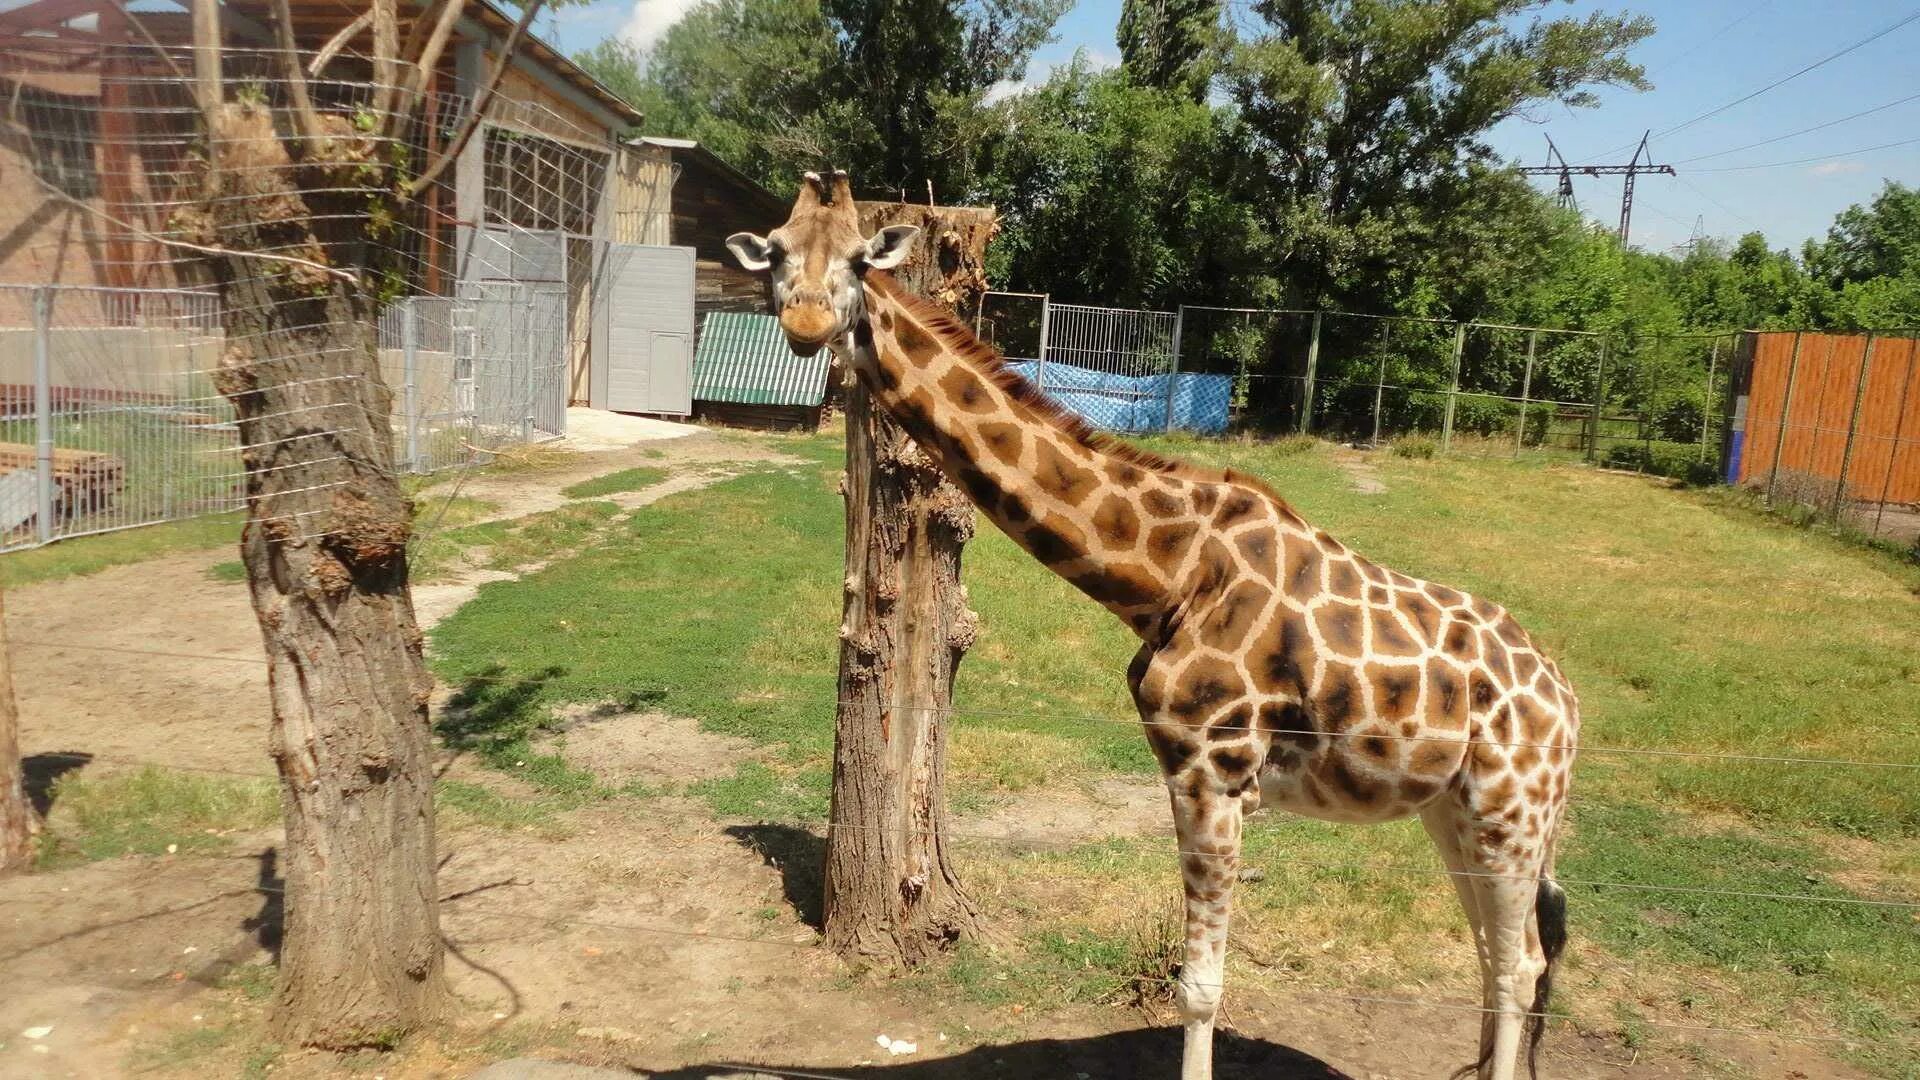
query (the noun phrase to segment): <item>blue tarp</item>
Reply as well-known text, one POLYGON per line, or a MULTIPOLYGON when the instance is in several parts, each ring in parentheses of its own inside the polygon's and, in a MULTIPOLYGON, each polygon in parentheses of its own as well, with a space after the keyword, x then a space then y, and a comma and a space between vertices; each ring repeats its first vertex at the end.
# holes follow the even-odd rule
POLYGON ((1162 432, 1169 427, 1168 391, 1171 380, 1172 395, 1171 428, 1203 434, 1222 434, 1227 429, 1231 394, 1231 376, 1182 372, 1175 375, 1125 376, 1054 362, 1026 361, 1008 361, 1008 367, 1040 387, 1048 397, 1100 429, 1123 433, 1162 432))

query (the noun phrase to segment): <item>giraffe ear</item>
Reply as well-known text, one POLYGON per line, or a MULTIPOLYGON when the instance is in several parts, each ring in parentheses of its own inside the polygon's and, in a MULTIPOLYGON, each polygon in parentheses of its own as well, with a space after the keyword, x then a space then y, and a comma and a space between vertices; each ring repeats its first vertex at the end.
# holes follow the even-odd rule
POLYGON ((758 272, 768 270, 771 264, 771 245, 767 238, 748 232, 739 232, 729 236, 726 241, 726 245, 740 264, 749 271, 758 272))
POLYGON ((867 266, 875 269, 890 270, 904 261, 911 252, 913 244, 920 231, 918 227, 907 225, 894 225, 882 229, 867 241, 867 266))

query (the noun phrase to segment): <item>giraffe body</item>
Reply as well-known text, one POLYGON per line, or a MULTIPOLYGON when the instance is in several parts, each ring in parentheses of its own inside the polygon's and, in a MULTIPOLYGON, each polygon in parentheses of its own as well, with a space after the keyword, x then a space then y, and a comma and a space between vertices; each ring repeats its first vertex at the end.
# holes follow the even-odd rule
POLYGON ((1464 1071, 1499 1080, 1513 1076, 1527 1013, 1543 1010, 1552 961, 1564 937, 1562 897, 1551 879, 1553 840, 1564 809, 1578 729, 1578 704, 1565 677, 1500 606, 1380 567, 1308 524, 1263 482, 1238 473, 1183 465, 1102 437, 1044 398, 943 310, 907 294, 883 272, 912 234, 859 238, 843 173, 803 188, 792 219, 770 238, 731 238, 749 269, 772 269, 782 322, 796 348, 832 343, 872 393, 996 525, 1043 563, 1122 620, 1143 641, 1126 678, 1170 792, 1186 898, 1186 943, 1176 998, 1187 1022, 1183 1080, 1209 1080, 1212 1027, 1222 993, 1228 914, 1245 814, 1269 806, 1337 822, 1372 823, 1419 815, 1449 868, 1473 929, 1484 985, 1480 1060, 1464 1071))

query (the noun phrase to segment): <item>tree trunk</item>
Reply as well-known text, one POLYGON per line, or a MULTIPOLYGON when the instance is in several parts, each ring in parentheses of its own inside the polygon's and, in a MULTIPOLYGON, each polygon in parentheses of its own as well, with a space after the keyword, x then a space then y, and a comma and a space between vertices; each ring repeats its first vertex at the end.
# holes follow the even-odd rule
MULTIPOLYGON (((961 553, 974 528, 973 507, 891 419, 872 405, 865 387, 853 380, 846 386, 846 562, 833 785, 823 904, 826 942, 847 959, 897 968, 919 964, 959 938, 980 932, 979 915, 960 883, 946 847, 944 777, 953 680, 959 662, 973 642, 977 617, 969 608, 961 576, 961 553)), ((990 227, 968 231, 969 244, 940 244, 940 236, 953 231, 933 208, 912 207, 930 243, 898 276, 909 287, 952 304, 957 297, 942 285, 947 278, 976 281, 990 227)), ((901 219, 891 204, 862 204, 862 228, 869 232, 901 219)), ((980 211, 961 211, 958 219, 972 225, 980 211)))
POLYGON ((237 411, 249 509, 241 549, 270 667, 271 749, 281 778, 285 819, 285 919, 275 1023, 281 1037, 295 1044, 340 1048, 384 1044, 434 1018, 448 1001, 438 923, 428 680, 410 597, 406 559, 411 509, 393 471, 389 392, 379 376, 374 303, 365 290, 367 182, 357 179, 373 152, 343 131, 296 165, 264 106, 228 103, 218 113, 211 140, 217 194, 207 210, 210 233, 232 250, 277 253, 355 271, 351 278, 295 263, 236 256, 209 259, 223 302, 227 346, 215 382, 237 411))
POLYGON ((18 715, 11 674, 11 666, 4 625, 4 600, 0 597, 0 873, 26 865, 32 854, 32 838, 35 828, 33 811, 26 794, 18 741, 18 715))
POLYGON ((977 914, 951 865, 945 841, 944 772, 953 675, 973 639, 976 621, 960 580, 961 551, 973 530, 973 509, 893 421, 873 407, 865 387, 856 382, 847 387, 846 572, 832 804, 826 865, 824 910, 826 942, 843 956, 893 967, 915 966, 960 937, 977 931, 977 914))

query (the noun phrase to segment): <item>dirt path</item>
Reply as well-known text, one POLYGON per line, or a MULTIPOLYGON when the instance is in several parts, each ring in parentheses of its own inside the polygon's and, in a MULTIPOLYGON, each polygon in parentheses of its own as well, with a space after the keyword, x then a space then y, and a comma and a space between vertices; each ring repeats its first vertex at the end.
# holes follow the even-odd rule
MULTIPOLYGON (((267 710, 266 672, 260 639, 243 583, 213 579, 210 569, 235 557, 224 547, 109 569, 97 574, 14 589, 7 597, 7 625, 12 642, 24 754, 92 754, 100 760, 272 774, 266 752, 267 710)), ((579 481, 642 465, 673 470, 664 483, 616 497, 628 511, 674 493, 713 484, 752 464, 782 459, 776 446, 739 436, 705 433, 572 457, 556 468, 495 474, 479 469, 459 480, 459 492, 495 505, 486 520, 523 517, 571 502, 559 490, 579 481)), ((483 582, 513 575, 473 569, 415 590, 416 612, 423 628, 431 627, 471 597, 483 582)), ((421 501, 444 498, 456 485, 452 478, 420 493, 421 501)))

